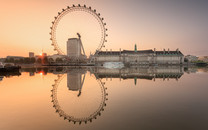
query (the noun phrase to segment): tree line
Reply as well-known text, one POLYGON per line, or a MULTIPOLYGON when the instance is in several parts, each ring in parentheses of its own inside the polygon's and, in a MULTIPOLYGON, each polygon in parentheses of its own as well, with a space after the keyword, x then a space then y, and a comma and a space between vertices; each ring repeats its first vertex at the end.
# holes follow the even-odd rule
POLYGON ((12 58, 6 58, 4 62, 8 63, 23 64, 36 64, 34 63, 43 64, 48 64, 54 62, 58 63, 62 63, 64 62, 62 58, 56 58, 55 60, 52 58, 45 57, 43 58, 37 58, 37 59, 33 57, 31 58, 28 57, 16 59, 11 57, 12 58))
POLYGON ((21 58, 17 59, 13 58, 6 58, 4 62, 9 63, 24 64, 32 64, 36 63, 43 64, 47 64, 48 62, 48 58, 47 57, 41 58, 37 58, 36 60, 33 56, 33 58, 25 57, 26 58, 21 58))

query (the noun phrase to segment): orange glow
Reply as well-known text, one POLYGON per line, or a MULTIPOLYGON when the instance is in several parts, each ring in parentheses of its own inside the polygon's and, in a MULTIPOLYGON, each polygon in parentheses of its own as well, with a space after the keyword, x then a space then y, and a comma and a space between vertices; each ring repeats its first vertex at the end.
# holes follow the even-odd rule
POLYGON ((42 71, 41 71, 38 73, 42 76, 44 72, 42 71))
POLYGON ((43 56, 43 53, 38 54, 41 56, 43 56))

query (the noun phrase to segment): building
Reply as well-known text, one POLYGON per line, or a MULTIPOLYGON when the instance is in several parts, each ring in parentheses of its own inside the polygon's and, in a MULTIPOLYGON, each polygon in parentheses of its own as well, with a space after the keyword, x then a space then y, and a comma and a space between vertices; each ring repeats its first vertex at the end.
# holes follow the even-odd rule
POLYGON ((199 57, 191 55, 188 55, 184 57, 187 61, 188 62, 194 62, 198 61, 199 57))
POLYGON ((58 58, 63 60, 67 57, 64 55, 53 54, 55 55, 51 55, 47 56, 49 60, 57 61, 55 60, 58 58))
POLYGON ((155 49, 153 50, 138 50, 130 51, 132 50, 114 51, 101 51, 97 52, 94 56, 94 62, 97 64, 102 64, 105 62, 123 62, 124 64, 131 65, 141 65, 160 64, 165 64, 169 65, 183 64, 184 60, 184 56, 178 49, 175 51, 170 51, 169 48, 166 52, 165 48, 163 51, 156 51, 155 49))
POLYGON ((201 56, 203 57, 199 57, 199 60, 206 62, 208 62, 208 56, 201 56))
POLYGON ((29 52, 29 58, 34 58, 35 56, 34 52, 29 52))
POLYGON ((16 56, 8 56, 5 58, 10 60, 11 59, 16 60, 20 60, 25 58, 26 57, 16 56))
POLYGON ((69 60, 69 62, 76 62, 74 63, 79 62, 86 62, 87 57, 86 57, 85 53, 84 48, 81 41, 81 36, 78 34, 77 34, 79 38, 72 38, 68 39, 67 44, 67 56, 69 60))
POLYGON ((80 39, 76 38, 70 38, 69 40, 68 38, 67 45, 67 55, 68 57, 72 57, 79 58, 81 55, 81 43, 80 39))

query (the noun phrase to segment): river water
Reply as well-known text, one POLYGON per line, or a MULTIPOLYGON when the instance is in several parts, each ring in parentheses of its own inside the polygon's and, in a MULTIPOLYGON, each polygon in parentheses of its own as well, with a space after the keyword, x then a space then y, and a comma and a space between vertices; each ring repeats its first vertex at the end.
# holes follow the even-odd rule
POLYGON ((190 68, 177 66, 158 66, 156 67, 137 67, 117 69, 110 69, 99 67, 88 67, 76 68, 68 67, 46 68, 40 68, 22 69, 20 74, 9 74, 0 77, 0 100, 1 104, 0 111, 0 130, 67 130, 71 129, 76 130, 114 130, 118 129, 142 130, 208 130, 208 72, 208 68, 198 68, 194 67, 190 68))

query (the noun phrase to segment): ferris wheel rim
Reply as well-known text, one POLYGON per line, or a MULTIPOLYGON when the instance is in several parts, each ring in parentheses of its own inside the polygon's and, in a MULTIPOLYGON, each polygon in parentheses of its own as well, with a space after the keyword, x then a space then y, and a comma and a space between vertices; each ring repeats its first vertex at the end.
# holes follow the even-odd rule
POLYGON ((58 15, 54 17, 55 19, 56 20, 52 21, 52 26, 50 27, 51 31, 49 34, 51 35, 51 36, 50 40, 52 41, 51 45, 54 47, 54 51, 57 51, 59 55, 65 55, 65 54, 61 49, 56 39, 56 30, 59 23, 64 16, 71 12, 76 11, 81 11, 92 15, 98 22, 100 26, 101 30, 101 39, 99 44, 97 48, 94 52, 93 54, 94 54, 99 51, 104 47, 105 47, 105 42, 107 42, 106 37, 109 35, 105 33, 109 30, 106 28, 106 23, 104 22, 104 18, 101 17, 100 13, 96 13, 98 12, 94 9, 94 11, 90 6, 88 7, 85 5, 81 6, 80 4, 76 5, 72 5, 71 7, 67 6, 67 8, 61 10, 63 11, 59 12, 58 11, 58 15))
POLYGON ((103 100, 99 106, 99 108, 88 117, 80 118, 76 118, 73 116, 71 116, 64 112, 59 104, 57 97, 57 89, 60 83, 65 76, 63 75, 65 74, 60 74, 62 75, 58 75, 58 79, 54 80, 56 82, 51 86, 53 86, 52 93, 51 97, 52 97, 53 106, 56 110, 57 114, 58 112, 60 117, 64 117, 64 119, 67 119, 70 123, 71 121, 75 123, 78 122, 81 124, 83 122, 87 123, 88 121, 91 122, 92 122, 92 120, 97 118, 98 114, 100 116, 102 111, 104 111, 104 107, 106 106, 107 95, 108 95, 106 92, 106 88, 105 88, 103 83, 99 80, 97 80, 98 83, 101 88, 102 88, 103 94, 102 93, 103 98, 102 98, 103 100))

